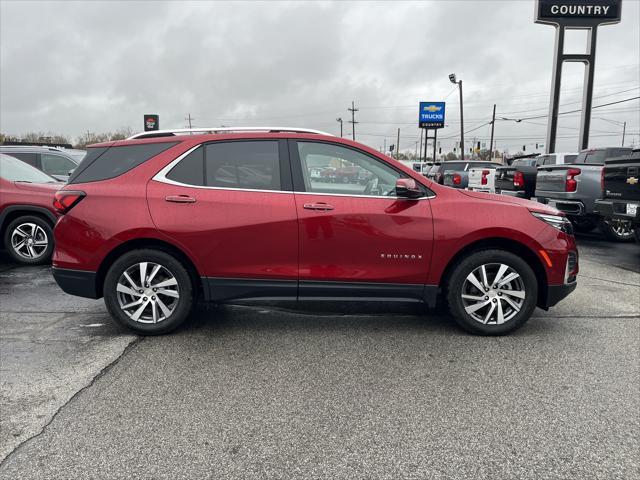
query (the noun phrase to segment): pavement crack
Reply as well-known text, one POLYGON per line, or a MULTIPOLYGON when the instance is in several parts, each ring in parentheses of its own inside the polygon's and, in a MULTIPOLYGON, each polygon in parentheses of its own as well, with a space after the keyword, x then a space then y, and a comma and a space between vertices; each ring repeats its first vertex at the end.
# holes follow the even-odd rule
POLYGON ((143 341, 145 337, 140 337, 140 336, 133 339, 114 360, 104 367, 96 374, 91 379, 88 384, 84 386, 77 391, 65 402, 56 410, 47 423, 43 426, 39 432, 21 442, 5 456, 5 458, 0 461, 0 471, 5 464, 14 454, 28 443, 34 440, 46 432, 48 428, 53 422, 61 411, 75 399, 86 390, 92 387, 98 380, 109 372, 112 368, 116 366, 125 355, 143 341))
POLYGON ((614 283, 623 285, 630 286, 640 287, 640 284, 634 283, 623 282, 609 279, 605 279, 588 275, 578 273, 578 277, 582 277, 601 281, 614 283))

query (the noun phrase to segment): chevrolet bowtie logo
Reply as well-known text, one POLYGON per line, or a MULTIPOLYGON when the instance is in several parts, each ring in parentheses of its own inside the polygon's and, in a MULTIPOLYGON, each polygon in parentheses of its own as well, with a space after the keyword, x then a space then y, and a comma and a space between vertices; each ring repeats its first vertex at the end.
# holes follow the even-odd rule
POLYGON ((638 178, 634 177, 629 177, 626 181, 627 184, 633 185, 638 183, 638 178))
POLYGON ((424 106, 422 110, 434 113, 432 112, 437 112, 441 110, 442 108, 442 107, 434 105, 424 106))

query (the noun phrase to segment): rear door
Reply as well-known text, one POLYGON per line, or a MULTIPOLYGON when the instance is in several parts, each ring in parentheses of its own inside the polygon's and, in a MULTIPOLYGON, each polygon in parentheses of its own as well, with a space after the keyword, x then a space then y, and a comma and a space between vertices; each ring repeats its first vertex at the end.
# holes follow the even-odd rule
POLYGON ((294 178, 296 207, 299 220, 300 255, 299 270, 300 274, 299 297, 360 297, 422 299, 424 283, 428 272, 433 241, 433 229, 428 189, 424 188, 425 197, 416 201, 395 197, 395 181, 404 174, 385 162, 357 149, 328 142, 302 141, 290 141, 290 153, 294 178), (358 170, 357 180, 338 184, 311 178, 311 170, 320 167, 348 167, 358 170))
POLYGON ((296 208, 293 194, 286 140, 263 140, 219 141, 198 146, 171 163, 148 183, 147 196, 153 220, 160 230, 187 251, 197 263, 210 288, 211 299, 218 300, 246 297, 283 297, 296 298, 298 266, 298 234, 296 208))

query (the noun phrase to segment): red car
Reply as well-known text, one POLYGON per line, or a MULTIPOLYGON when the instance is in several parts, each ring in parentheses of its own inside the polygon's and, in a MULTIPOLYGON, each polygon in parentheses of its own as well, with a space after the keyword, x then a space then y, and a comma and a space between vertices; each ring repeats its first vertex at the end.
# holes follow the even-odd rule
POLYGON ((53 251, 53 228, 58 214, 51 203, 55 193, 62 184, 48 175, 20 160, 5 154, 0 154, 0 235, 4 247, 12 258, 21 264, 32 265, 46 263, 50 258, 53 251))
POLYGON ((64 187, 56 195, 55 205, 63 215, 55 227, 54 277, 64 292, 104 300, 114 320, 143 334, 160 334, 177 328, 188 316, 196 299, 222 303, 239 299, 364 300, 421 302, 433 307, 439 295, 447 300, 454 319, 467 330, 479 334, 504 334, 526 323, 536 306, 548 309, 575 289, 579 257, 569 221, 557 210, 526 200, 452 189, 435 183, 377 151, 357 143, 318 132, 295 129, 232 130, 216 129, 215 133, 182 135, 175 131, 147 132, 123 141, 94 145, 64 187), (310 171, 336 161, 365 171, 366 184, 330 184, 311 177, 310 171))

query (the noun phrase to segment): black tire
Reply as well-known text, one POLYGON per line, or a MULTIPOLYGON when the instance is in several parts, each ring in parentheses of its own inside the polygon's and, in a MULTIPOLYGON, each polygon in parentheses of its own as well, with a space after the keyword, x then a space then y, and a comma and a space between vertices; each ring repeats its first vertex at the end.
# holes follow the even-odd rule
POLYGON ((630 221, 610 219, 601 221, 599 225, 599 228, 602 233, 608 240, 618 242, 630 242, 634 241, 634 234, 631 223, 630 221))
MULTIPOLYGON (((481 335, 503 335, 514 331, 523 325, 531 316, 536 306, 538 291, 538 283, 535 274, 527 262, 511 252, 496 249, 476 251, 459 261, 451 273, 447 287, 447 298, 451 314, 458 325, 468 332, 481 335), (488 323, 484 324, 467 313, 462 296, 465 291, 467 277, 483 265, 493 266, 503 264, 518 274, 524 290, 525 296, 518 310, 513 310, 514 315, 503 323, 488 323)), ((490 290, 490 292, 480 292, 479 296, 484 297, 479 303, 488 300, 486 306, 491 308, 491 301, 502 306, 505 298, 495 298, 499 295, 503 297, 505 289, 490 290)))
MULTIPOLYGON (((151 249, 141 249, 126 253, 116 260, 109 269, 105 278, 103 292, 106 306, 109 312, 116 322, 142 335, 157 335, 167 333, 174 330, 184 323, 190 314, 194 304, 194 287, 192 279, 184 265, 171 255, 163 251, 151 249), (172 307, 170 314, 156 323, 142 323, 133 319, 121 307, 119 296, 125 295, 117 292, 118 283, 124 278, 123 273, 141 262, 150 262, 162 266, 177 282, 175 289, 179 295, 172 307)), ((147 314, 151 311, 161 308, 159 306, 152 308, 151 297, 141 297, 138 293, 136 298, 144 298, 148 305, 143 312, 147 314)), ((139 279, 132 278, 139 284, 139 279)))
POLYGON ((594 230, 598 225, 598 221, 595 219, 587 217, 571 217, 570 220, 572 224, 575 231, 581 233, 588 233, 594 230))
POLYGON ((26 215, 17 218, 10 222, 5 231, 3 240, 5 248, 13 260, 24 265, 37 265, 44 264, 49 262, 54 248, 54 240, 52 226, 48 221, 38 216, 26 215), (16 232, 19 227, 22 232, 34 233, 34 236, 30 235, 27 237, 33 239, 37 243, 42 241, 46 236, 46 248, 43 249, 37 245, 33 245, 30 249, 25 250, 24 247, 16 251, 12 242, 13 235, 20 235, 16 232), (36 252, 36 256, 29 258, 30 252, 36 252), (37 226, 36 230, 31 230, 31 225, 37 226))

